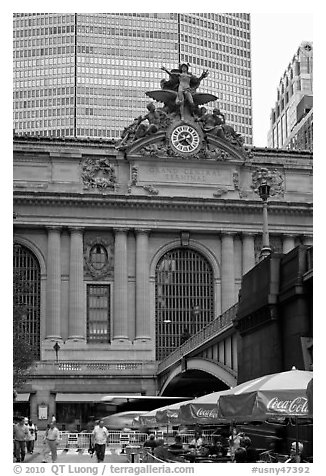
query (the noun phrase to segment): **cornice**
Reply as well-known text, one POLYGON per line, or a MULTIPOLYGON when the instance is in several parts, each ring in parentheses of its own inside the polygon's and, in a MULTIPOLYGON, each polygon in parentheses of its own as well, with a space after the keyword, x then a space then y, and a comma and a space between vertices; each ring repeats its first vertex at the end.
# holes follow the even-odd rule
MULTIPOLYGON (((148 209, 189 210, 243 213, 244 209, 248 213, 262 213, 262 204, 260 199, 253 200, 229 199, 230 200, 186 197, 172 197, 149 196, 107 195, 96 196, 93 194, 77 194, 72 193, 64 195, 41 191, 36 192, 14 191, 14 204, 19 205, 72 207, 105 208, 127 208, 148 209)), ((274 200, 268 203, 268 213, 272 215, 280 213, 290 215, 296 214, 305 215, 312 215, 313 209, 313 204, 309 202, 288 202, 274 200)))

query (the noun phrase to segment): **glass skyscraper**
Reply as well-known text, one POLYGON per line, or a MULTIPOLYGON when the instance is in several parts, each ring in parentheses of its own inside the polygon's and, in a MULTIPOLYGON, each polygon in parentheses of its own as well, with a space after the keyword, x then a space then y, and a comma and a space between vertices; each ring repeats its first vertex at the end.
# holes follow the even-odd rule
POLYGON ((226 117, 227 122, 244 137, 246 145, 252 144, 251 60, 250 15, 245 13, 194 13, 190 14, 170 13, 92 13, 88 14, 28 13, 15 13, 14 18, 14 82, 13 86, 14 104, 14 131, 19 134, 24 133, 58 137, 71 137, 118 138, 124 127, 132 122, 133 118, 144 114, 149 99, 144 92, 160 88, 160 80, 167 77, 161 69, 162 64, 169 69, 176 68, 180 62, 190 62, 191 72, 199 76, 204 68, 209 70, 209 76, 201 83, 199 91, 212 93, 219 97, 216 103, 209 103, 208 108, 219 107, 226 117))

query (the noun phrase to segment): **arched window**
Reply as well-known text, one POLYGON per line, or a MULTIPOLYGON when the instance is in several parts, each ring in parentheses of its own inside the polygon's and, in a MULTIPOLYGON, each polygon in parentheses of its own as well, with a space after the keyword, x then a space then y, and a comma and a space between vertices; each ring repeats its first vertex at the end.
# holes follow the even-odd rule
POLYGON ((201 254, 194 250, 187 248, 177 248, 166 253, 157 264, 155 280, 156 301, 155 305, 156 313, 156 360, 161 360, 182 344, 188 338, 200 330, 214 318, 214 307, 213 272, 210 264, 201 254))
POLYGON ((40 359, 40 267, 37 259, 33 253, 25 246, 18 244, 14 244, 13 256, 14 288, 14 305, 22 311, 22 317, 20 322, 21 330, 32 347, 35 359, 40 359))

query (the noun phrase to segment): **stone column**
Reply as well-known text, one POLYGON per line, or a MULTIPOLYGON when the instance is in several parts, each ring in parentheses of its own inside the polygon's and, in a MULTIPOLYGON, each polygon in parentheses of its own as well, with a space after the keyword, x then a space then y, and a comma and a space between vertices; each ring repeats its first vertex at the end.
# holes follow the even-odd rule
POLYGON ((295 246, 295 236, 293 235, 284 235, 283 240, 283 253, 285 254, 292 250, 295 246))
POLYGON ((244 233, 243 235, 242 246, 242 271, 243 275, 247 273, 255 264, 255 260, 254 239, 254 233, 244 233))
POLYGON ((56 340, 61 339, 60 318, 61 294, 61 227, 47 227, 48 233, 47 267, 47 278, 46 301, 47 302, 46 311, 47 316, 46 323, 46 339, 51 339, 56 340))
POLYGON ((116 229, 115 232, 114 266, 114 285, 113 306, 114 310, 113 317, 113 340, 123 342, 128 340, 128 317, 127 313, 128 307, 128 284, 127 261, 127 229, 116 229))
POLYGON ((148 252, 148 238, 149 230, 141 229, 136 230, 136 340, 146 340, 150 339, 149 305, 149 275, 148 252))
POLYGON ((83 263, 83 229, 76 227, 70 227, 70 252, 69 275, 69 310, 68 333, 68 339, 77 340, 85 340, 85 316, 84 305, 85 299, 84 294, 83 263))
POLYGON ((313 245, 313 237, 311 236, 305 235, 303 238, 303 244, 305 245, 309 245, 309 246, 313 245))
POLYGON ((235 282, 234 259, 234 237, 235 233, 231 232, 222 233, 221 240, 221 253, 222 257, 221 259, 222 263, 221 268, 222 269, 221 276, 221 299, 222 303, 221 307, 222 313, 231 307, 236 302, 235 295, 235 282))

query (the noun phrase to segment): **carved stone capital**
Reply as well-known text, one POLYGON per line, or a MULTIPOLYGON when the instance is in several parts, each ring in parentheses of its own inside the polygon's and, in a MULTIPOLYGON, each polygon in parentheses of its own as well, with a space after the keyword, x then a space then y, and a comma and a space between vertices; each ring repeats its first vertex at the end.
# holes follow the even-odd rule
POLYGON ((85 227, 73 226, 68 226, 68 231, 69 229, 70 234, 77 233, 83 233, 85 229, 85 227))
POLYGON ((221 231, 220 234, 221 238, 228 236, 231 237, 229 236, 233 237, 239 233, 235 231, 221 231))
POLYGON ((127 233, 130 229, 131 228, 123 227, 121 228, 113 228, 114 233, 116 234, 123 233, 127 233))
POLYGON ((243 238, 250 237, 254 237, 258 234, 255 232, 250 232, 244 231, 246 232, 242 232, 242 236, 243 238))
POLYGON ((48 233, 51 232, 55 232, 60 233, 62 230, 62 226, 56 225, 49 225, 45 227, 47 229, 48 233))
POLYGON ((287 239, 285 238, 291 239, 295 239, 297 236, 297 234, 289 233, 286 233, 282 234, 283 239, 287 239))
POLYGON ((135 230, 134 230, 136 234, 149 234, 151 231, 151 229, 147 228, 135 228, 135 230))

